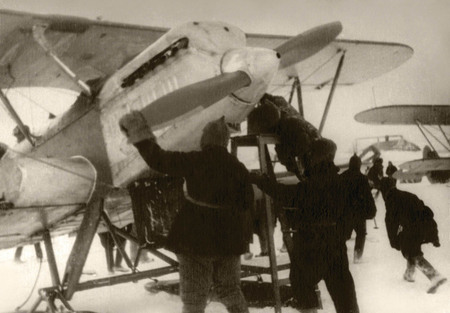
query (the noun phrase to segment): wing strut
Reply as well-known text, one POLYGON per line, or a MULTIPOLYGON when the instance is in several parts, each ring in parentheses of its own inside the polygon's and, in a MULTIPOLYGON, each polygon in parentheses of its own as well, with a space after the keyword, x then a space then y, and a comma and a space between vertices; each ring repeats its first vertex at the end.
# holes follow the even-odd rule
POLYGON ((289 98, 289 104, 291 104, 295 90, 297 93, 298 110, 301 116, 304 117, 303 103, 302 96, 301 84, 298 76, 297 75, 294 79, 289 98))
MULTIPOLYGON (((415 122, 417 126, 421 133, 433 150, 434 151, 436 151, 435 147, 432 144, 428 137, 425 133, 424 130, 426 131, 440 144, 448 151, 450 151, 450 148, 448 147, 443 143, 435 136, 423 125, 421 124, 419 120, 416 120, 415 122)), ((445 133, 440 125, 439 126, 439 127, 443 135, 447 141, 448 143, 449 141, 445 133)))
POLYGON ((322 134, 323 128, 324 128, 328 113, 334 93, 340 74, 343 64, 345 57, 345 51, 342 51, 342 54, 338 65, 329 95, 324 111, 320 125, 318 130, 320 135, 322 134))
POLYGON ((441 125, 438 125, 439 128, 444 137, 449 145, 450 147, 450 140, 447 136, 445 132, 443 130, 441 125))
POLYGON ((44 33, 48 26, 49 25, 42 24, 38 25, 33 25, 33 38, 41 47, 72 80, 88 95, 91 96, 92 94, 90 87, 77 76, 56 54, 52 49, 50 45, 46 39, 44 33))
POLYGON ((29 132, 25 126, 21 119, 14 109, 6 95, 5 95, 1 89, 0 90, 0 98, 8 112, 10 113, 11 118, 15 121, 19 128, 22 133, 25 137, 31 144, 33 147, 35 144, 31 137, 29 132))
MULTIPOLYGON (((450 151, 450 148, 448 147, 443 143, 428 129, 418 120, 415 121, 415 122, 422 134, 435 152, 436 150, 433 146, 423 130, 424 130, 441 145, 448 151, 450 151)), ((448 139, 445 133, 439 124, 439 127, 444 137, 447 141, 448 143, 448 139)))

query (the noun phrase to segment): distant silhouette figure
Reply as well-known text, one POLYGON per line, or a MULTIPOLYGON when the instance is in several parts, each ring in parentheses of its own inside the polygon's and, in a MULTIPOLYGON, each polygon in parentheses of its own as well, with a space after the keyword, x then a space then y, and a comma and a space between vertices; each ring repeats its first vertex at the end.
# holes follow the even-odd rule
POLYGON ((391 161, 390 162, 389 160, 388 165, 386 169, 386 175, 391 178, 392 178, 392 175, 398 170, 396 166, 395 167, 391 161))

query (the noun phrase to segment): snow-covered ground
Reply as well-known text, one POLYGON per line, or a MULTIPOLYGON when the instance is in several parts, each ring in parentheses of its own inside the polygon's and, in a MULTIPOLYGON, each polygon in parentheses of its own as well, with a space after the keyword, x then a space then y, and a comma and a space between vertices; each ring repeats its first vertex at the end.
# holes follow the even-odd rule
MULTIPOLYGON (((430 283, 421 273, 417 271, 415 283, 407 283, 402 277, 406 263, 400 253, 389 246, 384 223, 385 208, 383 200, 380 196, 376 202, 378 210, 376 218, 379 229, 374 229, 374 221, 367 221, 368 233, 363 261, 360 265, 351 263, 350 268, 355 280, 361 313, 450 313, 450 283, 444 284, 435 295, 425 293, 430 283)), ((129 283, 77 293, 71 303, 74 309, 113 313, 134 312, 170 313, 181 312, 181 302, 179 297, 163 293, 151 294, 144 290, 143 285, 148 281, 142 280, 137 283, 129 283)), ((24 247, 23 259, 25 263, 16 265, 13 261, 14 249, 0 251, 0 312, 12 312, 27 298, 37 277, 37 288, 51 285, 47 264, 43 262, 39 276, 39 263, 35 258, 33 246, 24 247)), ((413 192, 421 198, 433 209, 440 233, 441 247, 437 249, 431 245, 424 245, 423 250, 427 259, 445 276, 450 278, 450 185, 430 185, 425 178, 421 184, 401 184, 398 188, 413 192)), ((96 278, 107 276, 104 254, 102 247, 96 237, 85 267, 86 270, 96 270, 96 278)), ((63 271, 65 262, 69 253, 73 238, 61 237, 54 240, 59 270, 63 271)), ((319 285, 322 293, 324 312, 335 312, 334 307, 322 281, 319 285)), ((227 312, 221 304, 211 302, 206 312, 227 312)), ((352 260, 354 238, 347 242, 349 259, 352 260)), ((250 312, 274 312, 273 308, 256 309, 251 307, 250 312)), ((31 299, 23 308, 29 308, 38 295, 34 289, 31 299)), ((281 234, 277 231, 275 241, 277 248, 281 247, 281 234)), ((298 312, 291 308, 283 308, 283 313, 298 312)), ((254 244, 252 248, 255 253, 259 253, 258 245, 254 244)), ((157 266, 159 262, 152 262, 145 266, 157 266)), ((83 279, 89 279, 93 276, 87 276, 83 279)))

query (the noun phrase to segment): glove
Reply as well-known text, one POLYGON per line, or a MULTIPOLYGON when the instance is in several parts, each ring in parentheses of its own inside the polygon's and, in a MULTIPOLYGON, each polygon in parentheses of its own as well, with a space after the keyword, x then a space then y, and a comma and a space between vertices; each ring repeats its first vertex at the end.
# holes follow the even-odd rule
POLYGON ((397 242, 393 242, 392 244, 391 242, 391 247, 399 251, 401 250, 400 244, 397 242))
POLYGON ((128 142, 134 144, 146 139, 155 140, 155 136, 153 134, 144 117, 141 112, 137 111, 133 111, 125 115, 119 120, 119 125, 121 130, 125 135, 128 139, 128 142))

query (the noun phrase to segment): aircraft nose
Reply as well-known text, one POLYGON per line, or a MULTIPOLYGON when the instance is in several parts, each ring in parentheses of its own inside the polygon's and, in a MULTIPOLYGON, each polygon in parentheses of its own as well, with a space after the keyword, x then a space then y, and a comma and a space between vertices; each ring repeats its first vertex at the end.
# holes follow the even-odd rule
POLYGON ((222 72, 231 72, 240 70, 246 72, 249 76, 251 80, 251 84, 232 93, 241 100, 250 104, 254 104, 258 102, 264 94, 277 71, 279 67, 280 59, 280 55, 275 51, 270 49, 245 47, 246 48, 234 49, 226 52, 222 58, 221 66, 222 72))

